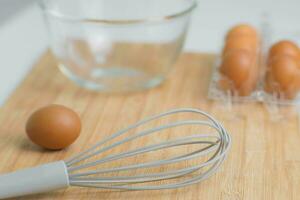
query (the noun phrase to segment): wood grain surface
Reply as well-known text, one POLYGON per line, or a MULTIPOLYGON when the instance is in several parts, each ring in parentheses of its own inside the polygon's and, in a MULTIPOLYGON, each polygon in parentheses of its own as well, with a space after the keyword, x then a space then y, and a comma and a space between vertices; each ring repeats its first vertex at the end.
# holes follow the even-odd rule
MULTIPOLYGON (((223 123, 232 136, 233 143, 229 156, 217 173, 209 179, 203 182, 192 186, 174 190, 125 192, 82 188, 76 187, 50 193, 18 198, 23 200, 36 199, 137 199, 185 199, 189 200, 204 199, 214 200, 219 199, 237 200, 242 199, 252 200, 269 199, 300 199, 300 136, 298 118, 294 116, 275 121, 270 120, 270 116, 263 106, 259 104, 241 104, 228 108, 217 102, 213 102, 207 99, 207 92, 214 56, 202 54, 183 54, 178 61, 175 68, 165 83, 154 89, 138 93, 113 95, 87 91, 75 85, 61 74, 58 70, 53 57, 48 51, 39 61, 1 109, 0 118, 0 171, 3 173, 35 165, 67 158, 85 149, 96 141, 147 116, 171 109, 182 107, 192 107, 201 109, 210 113, 223 123), (36 109, 51 103, 62 104, 74 109, 82 117, 83 130, 79 139, 70 147, 62 151, 45 151, 32 144, 26 137, 24 126, 29 115, 36 109)), ((148 142, 151 138, 140 143, 144 144, 148 142)))

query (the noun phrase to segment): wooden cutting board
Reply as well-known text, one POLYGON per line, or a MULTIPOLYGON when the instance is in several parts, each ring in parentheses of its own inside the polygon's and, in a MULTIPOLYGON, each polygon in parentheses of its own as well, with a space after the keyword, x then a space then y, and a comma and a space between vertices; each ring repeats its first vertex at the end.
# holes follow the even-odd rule
POLYGON ((214 56, 203 54, 183 54, 180 58, 168 80, 162 85, 154 89, 134 94, 111 95, 92 92, 79 88, 61 74, 58 70, 53 57, 48 51, 38 62, 0 110, 0 171, 4 173, 22 168, 66 158, 81 151, 102 138, 147 116, 171 109, 182 107, 192 107, 201 109, 209 112, 222 122, 231 134, 233 143, 229 156, 222 166, 219 172, 209 179, 199 184, 175 190, 153 191, 124 192, 81 188, 70 188, 66 190, 19 198, 23 200, 32 199, 160 199, 226 199, 230 200, 241 199, 257 200, 262 199, 300 199, 300 136, 299 125, 297 115, 278 121, 272 121, 263 106, 259 104, 245 104, 235 105, 230 109, 224 108, 221 103, 213 102, 207 99, 207 89, 210 78, 214 56), (49 152, 41 149, 32 144, 26 137, 24 126, 27 118, 35 109, 52 103, 62 104, 72 108, 80 114, 83 124, 83 130, 81 135, 74 145, 62 151, 49 152))

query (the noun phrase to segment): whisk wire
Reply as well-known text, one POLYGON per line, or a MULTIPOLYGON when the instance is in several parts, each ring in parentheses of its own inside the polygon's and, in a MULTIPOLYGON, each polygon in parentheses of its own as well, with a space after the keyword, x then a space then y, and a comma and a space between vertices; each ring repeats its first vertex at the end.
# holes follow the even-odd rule
POLYGON ((85 151, 70 159, 66 162, 69 173, 70 184, 74 186, 103 188, 104 189, 146 190, 167 189, 182 187, 202 181, 212 175, 219 167, 224 160, 227 154, 231 143, 231 139, 227 132, 220 123, 212 117, 204 112, 196 109, 177 109, 150 117, 114 134, 85 151), (148 146, 131 150, 118 154, 109 155, 103 158, 81 164, 80 163, 125 143, 150 134, 168 129, 187 125, 206 126, 214 129, 215 133, 193 135, 182 138, 171 140, 148 146), (185 145, 201 145, 195 150, 181 155, 168 158, 141 163, 131 164, 124 166, 92 170, 85 172, 75 172, 81 170, 105 163, 145 154, 151 152, 159 151, 164 149, 173 148, 185 145), (129 136, 102 148, 103 145, 122 135, 127 133, 132 130, 151 121, 177 113, 194 113, 206 117, 206 120, 190 120, 178 121, 163 125, 147 130, 142 131, 129 136), (192 160, 203 156, 202 162, 179 169, 128 176, 124 176, 118 175, 112 177, 109 173, 150 168, 192 160), (177 180, 176 183, 164 183, 164 180, 177 180), (149 183, 161 183, 157 185, 136 185, 138 184, 149 183), (193 174, 200 170, 199 174, 193 174), (179 179, 182 177, 184 180, 179 179))
MULTIPOLYGON (((70 172, 81 169, 94 166, 99 164, 129 157, 141 154, 168 148, 182 146, 182 145, 199 144, 212 144, 216 146, 217 142, 211 141, 191 141, 191 139, 201 139, 206 137, 207 138, 213 138, 217 140, 217 139, 219 139, 214 136, 204 135, 194 135, 192 136, 187 137, 183 138, 180 138, 176 140, 169 141, 157 144, 144 147, 118 154, 111 155, 101 159, 78 166, 70 167, 68 168, 70 172)), ((203 150, 205 150, 204 147, 203 150)))
MULTIPOLYGON (((127 185, 127 183, 115 185, 105 185, 90 183, 72 183, 73 186, 88 187, 98 188, 107 189, 111 189, 130 190, 153 190, 170 189, 174 189, 194 184, 200 182, 205 179, 206 179, 212 175, 213 175, 220 165, 224 159, 223 157, 223 159, 216 163, 205 172, 193 178, 183 181, 177 182, 177 183, 161 185, 138 186, 131 186, 127 185)), ((185 174, 181 175, 184 176, 185 174)))
POLYGON ((173 110, 149 117, 138 122, 124 129, 119 131, 103 140, 97 143, 91 147, 84 151, 65 161, 69 165, 71 165, 81 161, 80 158, 90 152, 94 150, 100 146, 127 132, 138 127, 154 120, 162 118, 166 116, 172 115, 178 113, 194 113, 199 114, 208 118, 216 127, 221 128, 223 127, 213 118, 213 117, 202 111, 197 109, 185 108, 181 108, 183 109, 177 109, 173 110))
MULTIPOLYGON (((214 128, 216 128, 213 124, 203 121, 198 120, 198 121, 193 120, 190 120, 186 121, 176 122, 160 126, 144 131, 137 133, 122 140, 114 143, 108 146, 94 152, 95 153, 87 154, 81 154, 81 156, 71 161, 66 161, 67 166, 70 166, 89 158, 99 155, 99 154, 114 148, 125 143, 136 139, 140 137, 146 136, 155 132, 158 132, 163 130, 172 128, 180 126, 189 125, 205 125, 210 126, 214 128)), ((103 142, 102 144, 97 146, 97 148, 104 144, 103 142)), ((96 148, 92 149, 95 150, 96 148)))

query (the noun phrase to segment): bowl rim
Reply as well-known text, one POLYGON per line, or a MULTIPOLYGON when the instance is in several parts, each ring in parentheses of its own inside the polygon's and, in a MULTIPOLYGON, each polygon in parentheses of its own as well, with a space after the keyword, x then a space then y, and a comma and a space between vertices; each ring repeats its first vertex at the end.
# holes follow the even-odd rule
POLYGON ((45 0, 41 0, 43 1, 38 1, 38 4, 42 11, 48 16, 56 18, 60 18, 61 20, 68 21, 78 22, 87 23, 103 24, 118 25, 138 24, 143 23, 155 22, 159 22, 168 21, 183 16, 192 12, 198 5, 197 0, 192 1, 190 6, 183 10, 172 14, 158 17, 153 17, 137 19, 121 20, 117 19, 115 20, 91 18, 79 17, 65 15, 59 12, 57 12, 47 8, 45 4, 45 0))

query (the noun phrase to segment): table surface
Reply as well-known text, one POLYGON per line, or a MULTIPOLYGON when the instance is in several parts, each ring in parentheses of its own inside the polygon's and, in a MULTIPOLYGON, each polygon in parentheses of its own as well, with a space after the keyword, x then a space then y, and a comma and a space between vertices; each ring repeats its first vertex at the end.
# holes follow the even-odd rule
MULTIPOLYGON (((22 200, 47 199, 183 199, 236 199, 251 200, 270 199, 274 200, 281 199, 288 200, 299 199, 300 193, 300 153, 300 134, 298 117, 292 115, 280 121, 272 121, 266 109, 260 104, 238 104, 230 108, 224 108, 222 103, 208 100, 207 93, 214 56, 188 53, 181 56, 169 78, 164 84, 154 89, 134 94, 111 95, 92 92, 79 88, 61 74, 55 66, 55 62, 51 54, 46 53, 12 94, 0 110, 0 159, 0 172, 6 172, 66 158, 85 149, 97 141, 145 117, 175 108, 186 107, 192 107, 201 109, 210 113, 221 121, 232 137, 233 144, 228 157, 218 172, 206 181, 192 186, 174 190, 143 192, 123 192, 81 188, 71 188, 66 190, 22 198, 22 200), (24 129, 26 120, 35 109, 51 103, 63 104, 77 111, 82 119, 83 129, 80 137, 71 147, 62 151, 44 151, 32 144, 26 137, 24 129)), ((174 137, 178 132, 169 131, 164 134, 142 140, 139 144, 158 141, 162 137, 174 137)), ((180 131, 181 135, 189 134, 192 129, 186 129, 180 131)), ((120 151, 134 147, 126 145, 120 149, 113 150, 120 151)), ((162 123, 166 121, 158 121, 162 123)))
MULTIPOLYGON (((231 25, 241 22, 248 22, 256 25, 262 23, 265 19, 274 27, 274 35, 280 38, 285 37, 286 33, 300 34, 299 20, 300 16, 299 7, 300 1, 296 0, 278 0, 275 2, 272 0, 254 0, 250 1, 230 0, 223 1, 215 0, 201 0, 198 7, 194 12, 190 29, 185 47, 185 51, 194 52, 217 52, 220 47, 224 33, 231 25)), ((8 20, 1 18, 0 31, 0 67, 1 71, 0 76, 0 106, 5 100, 28 72, 33 64, 47 48, 48 44, 47 34, 39 8, 34 4, 29 3, 37 0, 28 0, 26 3, 31 5, 25 7, 22 11, 17 12, 8 20)), ((14 8, 19 10, 25 3, 18 0, 4 0, 0 2, 0 11, 2 14, 8 12, 9 7, 14 8)))

